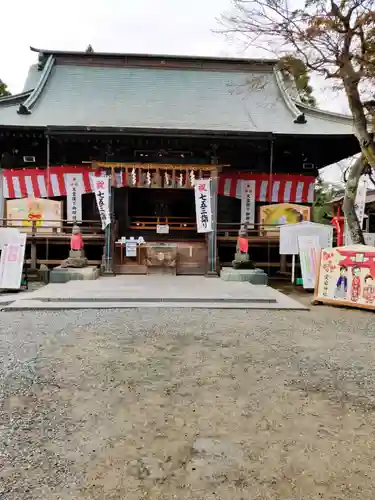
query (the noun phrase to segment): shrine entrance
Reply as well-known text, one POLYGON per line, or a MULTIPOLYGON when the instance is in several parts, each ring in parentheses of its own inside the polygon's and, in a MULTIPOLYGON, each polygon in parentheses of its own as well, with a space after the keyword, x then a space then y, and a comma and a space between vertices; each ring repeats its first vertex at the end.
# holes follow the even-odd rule
POLYGON ((171 274, 205 274, 207 270, 207 261, 208 257, 206 235, 197 233, 195 209, 194 189, 186 189, 144 188, 138 189, 129 187, 116 190, 115 195, 115 212, 118 229, 118 235, 115 245, 116 252, 115 269, 117 274, 152 274, 156 273, 171 274))

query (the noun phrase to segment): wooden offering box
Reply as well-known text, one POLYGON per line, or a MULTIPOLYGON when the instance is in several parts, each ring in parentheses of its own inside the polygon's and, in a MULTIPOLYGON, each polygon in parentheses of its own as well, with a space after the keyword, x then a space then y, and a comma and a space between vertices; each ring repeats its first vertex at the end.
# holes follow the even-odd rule
POLYGON ((148 274, 161 273, 176 274, 177 268, 177 245, 170 243, 152 243, 146 245, 146 257, 145 261, 147 269, 148 274))

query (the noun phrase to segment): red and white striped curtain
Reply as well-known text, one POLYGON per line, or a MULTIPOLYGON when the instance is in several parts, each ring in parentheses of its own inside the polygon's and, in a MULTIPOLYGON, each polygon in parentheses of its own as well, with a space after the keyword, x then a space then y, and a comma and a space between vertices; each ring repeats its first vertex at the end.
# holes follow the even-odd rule
POLYGON ((315 177, 311 176, 276 174, 271 176, 266 174, 248 174, 244 173, 230 174, 223 173, 219 179, 218 194, 237 198, 241 199, 241 181, 246 180, 256 180, 255 201, 261 202, 280 203, 288 202, 293 203, 313 203, 314 199, 315 181, 315 177))
MULTIPOLYGON (((66 174, 73 173, 81 184, 85 193, 89 193, 93 191, 91 175, 100 175, 103 170, 82 166, 58 166, 45 170, 38 169, 10 170, 3 170, 4 197, 8 199, 31 197, 38 198, 66 196, 66 174)), ((310 176, 275 174, 271 176, 265 174, 223 173, 219 176, 218 194, 237 198, 241 198, 241 180, 256 180, 255 200, 261 202, 280 203, 284 202, 299 203, 312 203, 314 199, 315 177, 310 176)), ((117 188, 129 185, 129 180, 124 169, 115 173, 114 181, 117 188)))

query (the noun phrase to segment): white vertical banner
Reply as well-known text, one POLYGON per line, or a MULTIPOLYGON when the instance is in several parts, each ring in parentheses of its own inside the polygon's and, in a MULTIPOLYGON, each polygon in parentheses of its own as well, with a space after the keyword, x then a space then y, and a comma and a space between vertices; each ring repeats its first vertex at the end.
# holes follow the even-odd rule
POLYGON ((11 239, 6 243, 5 243, 1 252, 0 265, 0 289, 8 290, 15 289, 19 289, 21 285, 22 276, 24 261, 26 242, 26 233, 18 233, 17 235, 13 235, 11 239))
POLYGON ((255 218, 255 196, 256 180, 241 180, 241 224, 246 224, 249 229, 254 228, 255 218))
POLYGON ((69 223, 77 224, 82 222, 82 194, 83 188, 81 183, 82 181, 82 176, 78 176, 74 174, 66 174, 65 177, 66 182, 67 200, 67 219, 69 223))
POLYGON ((94 190, 98 209, 102 225, 103 230, 109 225, 111 221, 110 216, 109 195, 110 185, 110 176, 102 176, 98 177, 93 175, 94 190))
POLYGON ((212 213, 211 202, 210 179, 200 179, 195 181, 194 191, 195 193, 195 202, 196 214, 197 232, 200 233, 207 233, 212 231, 212 213))
POLYGON ((302 279, 303 281, 303 289, 314 289, 317 275, 318 263, 321 249, 318 235, 313 235, 309 236, 297 236, 298 241, 300 262, 302 279))
MULTIPOLYGON (((366 198, 368 183, 368 178, 359 181, 355 201, 355 209, 359 224, 362 229, 364 217, 365 211, 366 198)), ((344 243, 346 246, 352 244, 352 240, 348 226, 345 220, 344 239, 344 243)))

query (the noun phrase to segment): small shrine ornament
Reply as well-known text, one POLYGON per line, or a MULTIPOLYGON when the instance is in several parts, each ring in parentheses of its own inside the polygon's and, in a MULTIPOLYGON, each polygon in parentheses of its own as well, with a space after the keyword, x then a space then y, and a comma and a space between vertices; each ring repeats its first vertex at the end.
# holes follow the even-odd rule
POLYGON ((195 175, 194 170, 191 170, 190 173, 190 181, 191 185, 194 185, 195 181, 195 175))
POLYGON ((152 185, 151 184, 151 175, 149 171, 148 171, 146 175, 146 181, 148 186, 152 185))
POLYGON ((165 181, 165 185, 168 186, 169 186, 169 176, 168 172, 165 172, 164 177, 165 181))
POLYGON ((132 180, 132 184, 135 185, 136 185, 136 173, 135 168, 133 168, 131 174, 132 180))
POLYGON ((182 187, 183 185, 183 175, 184 174, 180 173, 179 178, 179 186, 182 187))

